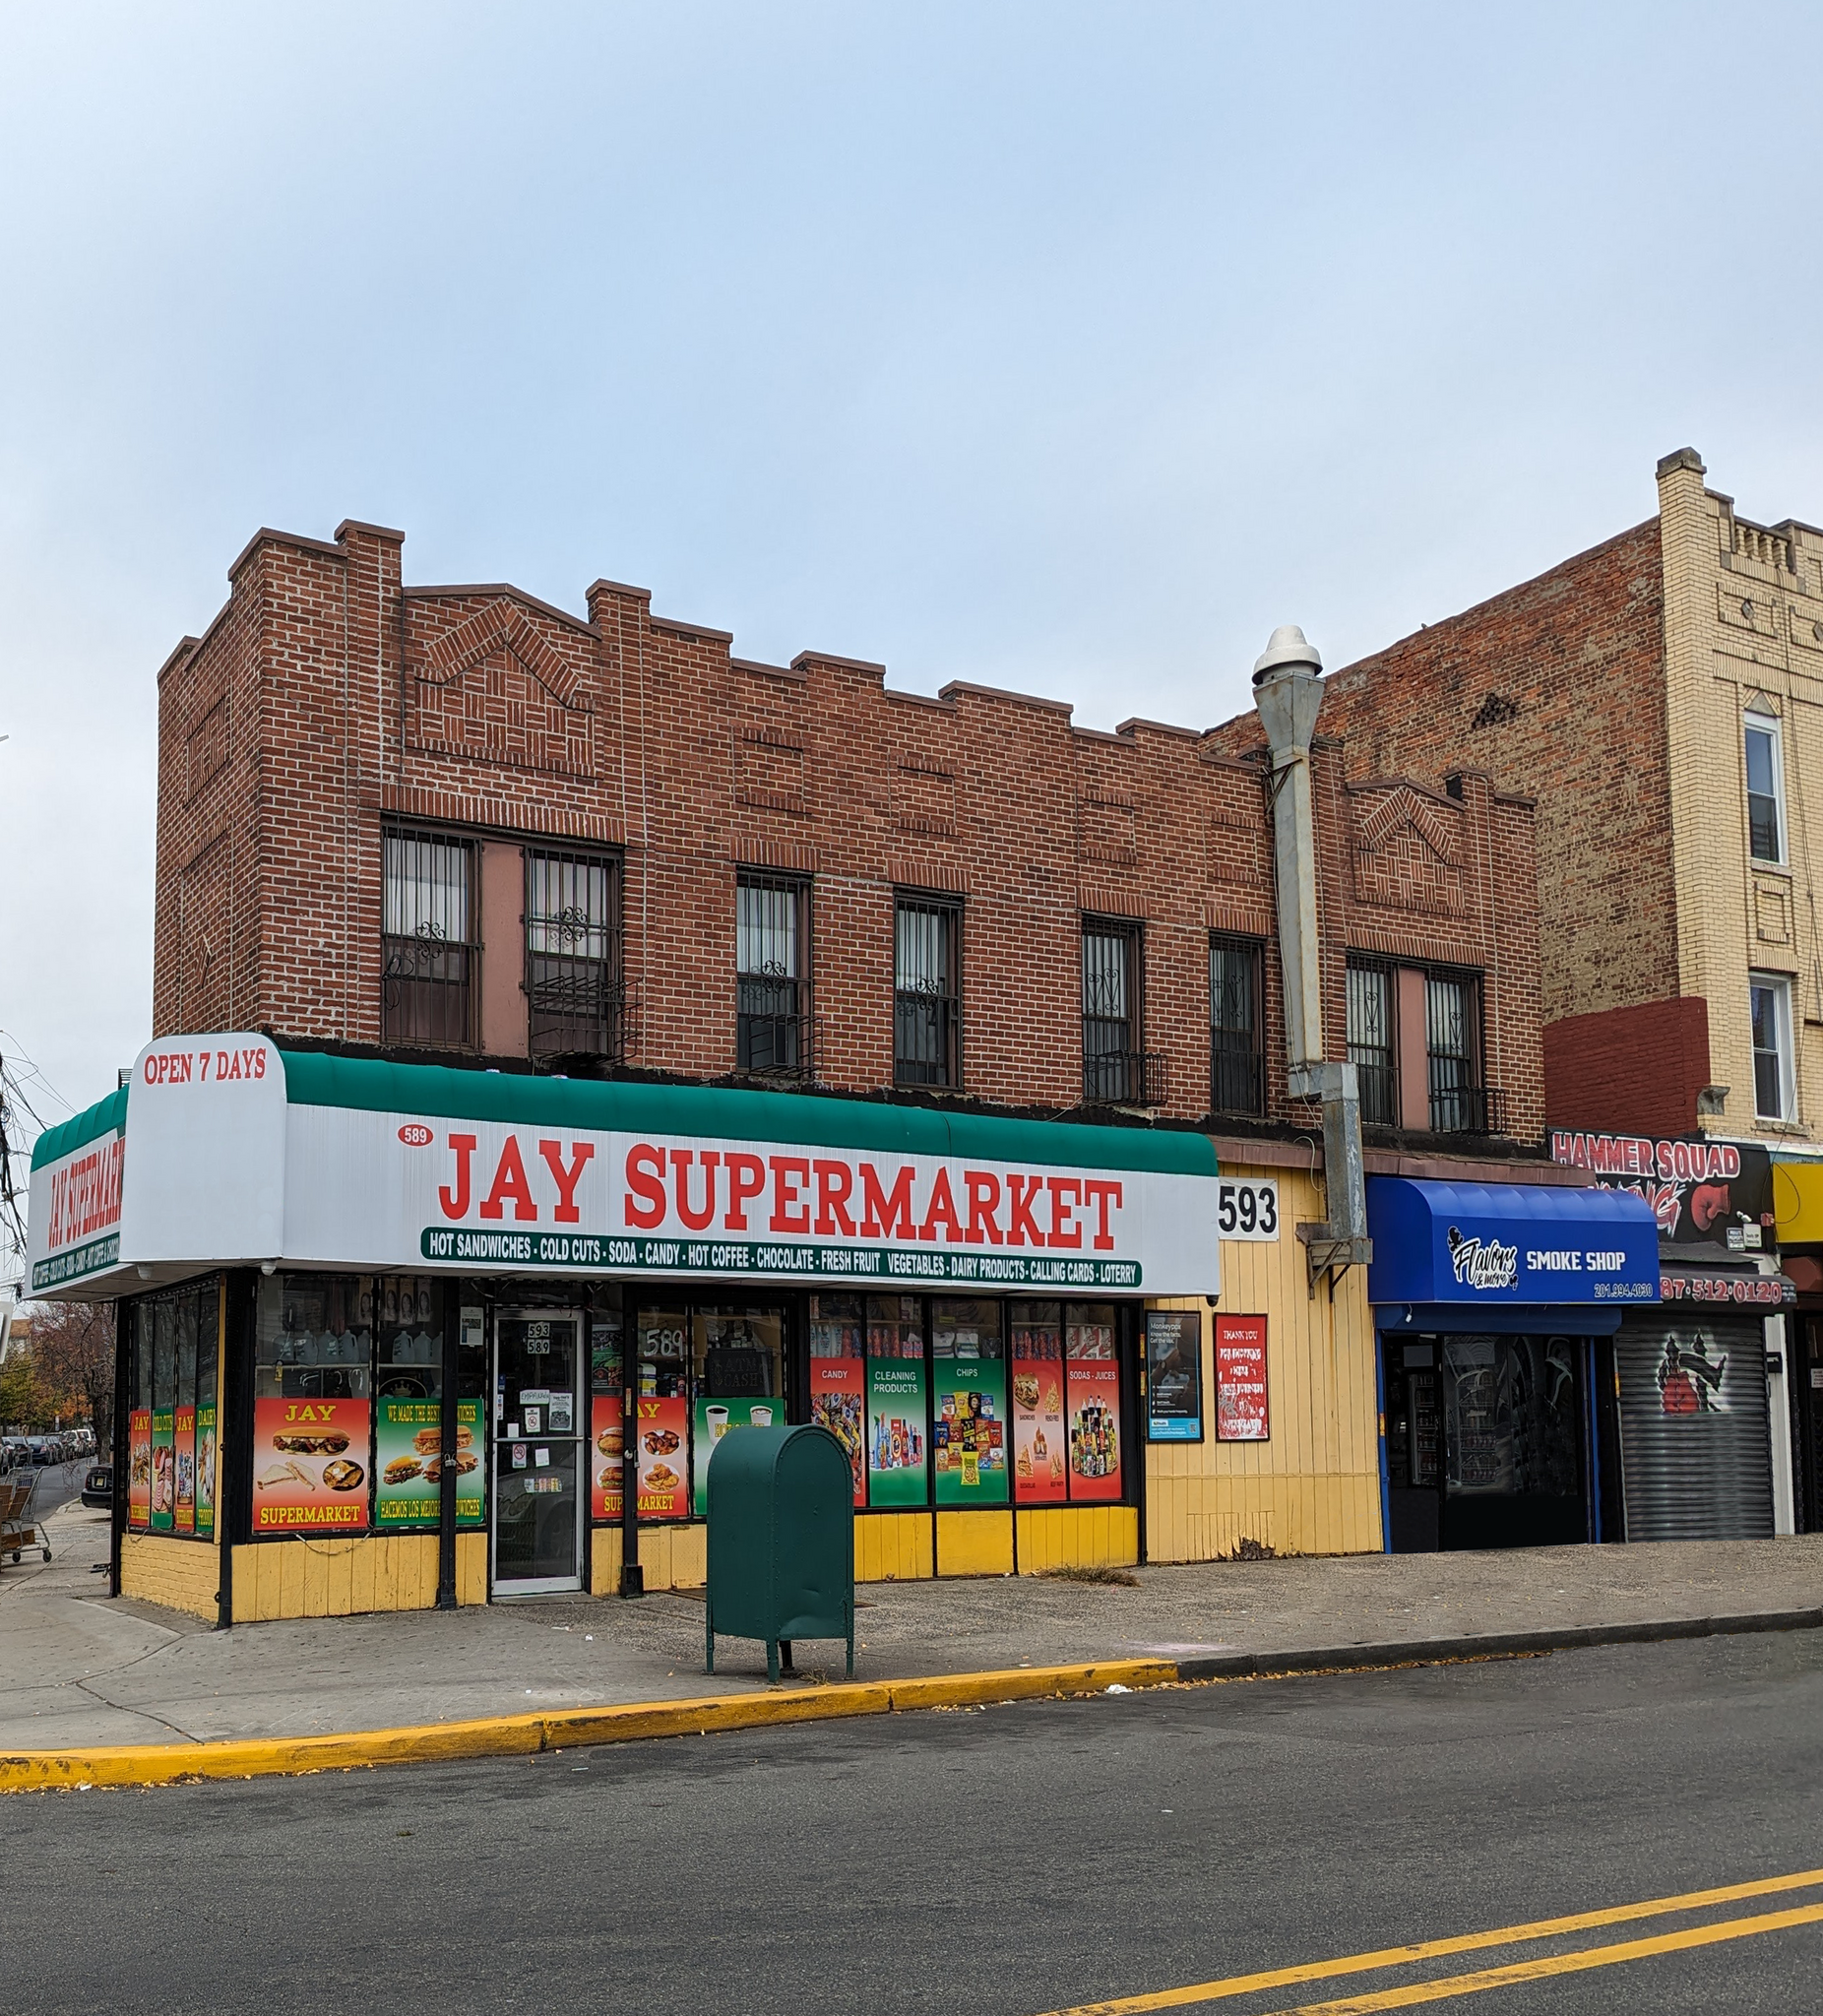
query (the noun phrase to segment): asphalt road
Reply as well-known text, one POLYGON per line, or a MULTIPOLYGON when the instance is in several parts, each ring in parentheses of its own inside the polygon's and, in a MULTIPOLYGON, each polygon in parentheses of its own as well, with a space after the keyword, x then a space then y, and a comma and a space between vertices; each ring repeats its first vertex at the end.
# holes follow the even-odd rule
MULTIPOLYGON (((322 2011, 365 2008, 791 2012, 977 2011, 1012 2016, 1817 1868, 1823 1850, 1823 1634, 1789 1634, 865 1721, 482 1763, 133 1793, 76 1792, 0 1799, 0 2002, 13 2011, 322 2011)), ((1823 1922, 1812 1922, 1428 2004, 1484 2011, 1808 2011, 1823 2001, 1823 1922)), ((1213 2003, 1237 2013, 1322 2006, 1416 1981, 1792 1908, 1823 1908, 1823 1869, 1807 1889, 1213 2003)))

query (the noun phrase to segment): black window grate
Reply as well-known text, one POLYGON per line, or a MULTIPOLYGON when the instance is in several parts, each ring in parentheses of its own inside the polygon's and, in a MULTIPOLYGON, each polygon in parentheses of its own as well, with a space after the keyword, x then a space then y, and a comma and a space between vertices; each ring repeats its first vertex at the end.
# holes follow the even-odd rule
POLYGON ((474 936, 473 849, 470 842, 429 834, 394 830, 383 835, 382 1035, 385 1043, 407 1047, 471 1047, 473 1039, 473 981, 479 947, 474 936))

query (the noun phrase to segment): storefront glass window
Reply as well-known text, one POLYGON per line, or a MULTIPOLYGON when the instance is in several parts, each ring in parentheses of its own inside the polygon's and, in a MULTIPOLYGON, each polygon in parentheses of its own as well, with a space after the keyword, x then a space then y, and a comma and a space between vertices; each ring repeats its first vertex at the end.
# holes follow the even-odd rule
POLYGON ((688 1312, 681 1308, 640 1310, 638 1320, 639 1387, 637 1432, 638 1489, 637 1512, 640 1519, 678 1519, 690 1517, 689 1465, 691 1424, 688 1312))
POLYGON ((1007 1412, 1006 1366, 999 1301, 938 1297, 932 1304, 932 1366, 934 1405, 932 1447, 937 1505, 988 1505, 1008 1503, 1007 1412))
POLYGON ((1023 1506, 1063 1503, 1067 1495, 1062 1331, 1062 1304, 1052 1301, 1014 1301, 1010 1306, 1012 1376, 1011 1384, 1015 1501, 1023 1506))
POLYGON ((175 1416, 177 1305, 173 1299, 163 1299, 154 1305, 153 1322, 152 1497, 150 1526, 154 1532, 175 1532, 175 1416))
POLYGON ((212 1539, 215 1531, 219 1277, 136 1302, 128 1320, 128 1524, 133 1530, 212 1539))
POLYGON ((624 1327, 619 1289, 597 1290, 590 1324, 590 1354, 591 1519, 597 1522, 619 1522, 624 1511, 624 1327))
POLYGON ((853 1482, 853 1502, 857 1508, 866 1504, 864 1301, 860 1295, 813 1295, 809 1297, 809 1418, 834 1433, 849 1457, 853 1482))
POLYGON ((783 1389, 785 1310, 778 1306, 697 1307, 691 1314, 691 1345, 695 1407, 693 1418, 694 1508, 698 1517, 708 1515, 707 1471, 716 1443, 733 1427, 784 1424, 783 1389))
POLYGON ((928 1503, 928 1409, 921 1302, 915 1297, 886 1296, 866 1299, 868 1501, 872 1507, 921 1507, 928 1503))

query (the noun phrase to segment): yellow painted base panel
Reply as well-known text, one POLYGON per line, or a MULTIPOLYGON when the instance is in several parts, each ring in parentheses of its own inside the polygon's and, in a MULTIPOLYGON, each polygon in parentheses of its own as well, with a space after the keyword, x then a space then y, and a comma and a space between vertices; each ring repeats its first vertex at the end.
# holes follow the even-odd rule
POLYGON ((1007 1510, 939 1511, 936 1515, 936 1555, 938 1577, 1000 1575, 1012 1574, 1014 1566, 1013 1511, 1007 1510))
MULTIPOLYGON (((327 1538, 251 1544, 233 1549, 234 1617, 236 1622, 431 1608, 436 1605, 439 1540, 436 1534, 393 1535, 352 1538, 327 1538)), ((464 1539, 485 1543, 479 1536, 458 1536, 459 1596, 463 1579, 464 1539)), ((471 1568, 469 1588, 475 1589, 471 1568)))
POLYGON ((1195 1562, 1234 1557, 1241 1540, 1253 1540, 1284 1555, 1329 1555, 1382 1551, 1383 1544, 1378 1471, 1357 1474, 1209 1477, 1150 1480, 1148 1503, 1148 1559, 1155 1562, 1195 1562))
POLYGON ((622 1531, 616 1527, 591 1528, 591 1544, 589 1588, 591 1594, 597 1597, 617 1596, 623 1545, 622 1531))
POLYGON ((457 1535, 457 1606, 483 1606, 487 1603, 488 1538, 485 1532, 470 1532, 457 1535))
POLYGON ((127 1533, 122 1542, 121 1578, 122 1594, 217 1621, 219 1616, 220 1552, 214 1544, 159 1535, 127 1533))
POLYGON ((702 1524, 642 1526, 639 1536, 639 1559, 647 1591, 703 1587, 707 1579, 707 1526, 702 1524))
POLYGON ((1138 1511, 1128 1505, 1037 1507, 1017 1512, 1017 1553, 1020 1573, 1033 1574, 1062 1567, 1133 1566, 1138 1560, 1138 1511))
POLYGON ((854 1520, 854 1567, 856 1583, 933 1579, 935 1572, 932 1518, 928 1512, 861 1514, 854 1520))

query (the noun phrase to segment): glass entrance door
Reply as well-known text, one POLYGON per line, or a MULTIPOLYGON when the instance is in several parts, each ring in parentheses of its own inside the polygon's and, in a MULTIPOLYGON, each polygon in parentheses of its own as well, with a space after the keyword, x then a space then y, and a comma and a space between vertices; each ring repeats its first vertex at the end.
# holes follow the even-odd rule
POLYGON ((585 1418, 581 1403, 583 1323, 579 1312, 538 1310, 501 1312, 495 1319, 493 1554, 493 1589, 502 1596, 581 1589, 585 1418))

